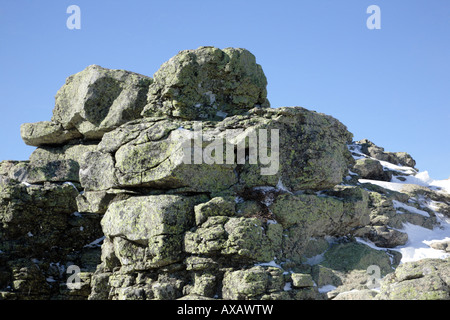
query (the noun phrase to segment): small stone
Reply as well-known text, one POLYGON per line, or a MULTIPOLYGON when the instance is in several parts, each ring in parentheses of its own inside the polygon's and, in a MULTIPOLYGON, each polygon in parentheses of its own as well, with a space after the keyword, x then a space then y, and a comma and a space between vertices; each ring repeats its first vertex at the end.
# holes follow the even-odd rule
POLYGON ((310 274, 292 273, 294 274, 291 274, 292 281, 292 285, 297 288, 299 288, 312 287, 314 284, 312 277, 310 274))

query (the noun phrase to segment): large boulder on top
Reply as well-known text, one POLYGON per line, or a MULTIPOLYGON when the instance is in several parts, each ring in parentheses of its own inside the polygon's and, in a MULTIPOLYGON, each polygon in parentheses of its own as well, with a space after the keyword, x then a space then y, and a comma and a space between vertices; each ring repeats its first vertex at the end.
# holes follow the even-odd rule
POLYGON ((29 124, 23 124, 21 128, 21 136, 27 144, 37 146, 57 144, 62 144, 70 140, 82 137, 93 140, 100 139, 104 133, 128 121, 138 118, 146 102, 146 96, 152 79, 139 74, 123 70, 114 70, 103 68, 97 65, 91 65, 82 71, 67 78, 65 83, 56 94, 52 120, 29 124))
POLYGON ((104 133, 128 121, 138 118, 145 104, 145 100, 148 88, 152 81, 151 78, 135 73, 123 70, 111 70, 95 65, 91 65, 84 70, 67 78, 66 82, 56 94, 52 121, 62 124, 64 129, 76 128, 87 139, 100 139, 104 133))
POLYGON ((143 111, 143 116, 170 116, 193 120, 201 120, 222 119, 228 115, 240 114, 256 106, 268 107, 269 103, 267 99, 267 81, 262 69, 256 62, 255 56, 245 49, 237 48, 227 48, 222 50, 214 47, 201 47, 195 50, 186 50, 182 51, 165 63, 161 67, 154 75, 154 81, 150 87, 148 98, 148 102, 143 111))

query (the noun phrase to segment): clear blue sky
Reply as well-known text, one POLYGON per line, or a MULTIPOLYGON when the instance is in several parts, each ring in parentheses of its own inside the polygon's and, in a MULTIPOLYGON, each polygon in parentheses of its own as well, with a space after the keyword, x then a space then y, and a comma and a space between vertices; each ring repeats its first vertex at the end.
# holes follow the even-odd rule
POLYGON ((427 170, 433 179, 447 179, 450 175, 450 1, 446 0, 369 0, 294 0, 290 1, 238 0, 219 1, 203 0, 128 1, 76 0, 64 1, 0 0, 0 160, 26 160, 34 149, 24 144, 20 137, 20 123, 50 120, 54 104, 54 96, 67 77, 94 63, 107 68, 124 69, 150 76, 166 61, 181 50, 207 45, 219 47, 242 47, 252 51, 268 78, 268 97, 273 107, 300 106, 334 116, 346 125, 357 140, 367 138, 388 151, 407 151, 416 159, 419 170, 427 170), (67 7, 74 4, 81 8, 81 30, 70 30, 66 27, 67 7), (374 4, 381 8, 381 30, 370 30, 366 27, 367 7, 374 4))

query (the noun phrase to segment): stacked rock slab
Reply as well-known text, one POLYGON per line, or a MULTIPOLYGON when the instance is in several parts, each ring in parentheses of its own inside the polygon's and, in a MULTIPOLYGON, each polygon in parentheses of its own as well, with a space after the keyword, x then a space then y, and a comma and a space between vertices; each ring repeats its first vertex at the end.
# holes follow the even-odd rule
POLYGON ((368 194, 361 188, 349 186, 330 195, 316 193, 325 190, 331 190, 341 182, 353 160, 346 146, 353 137, 342 124, 334 118, 298 107, 268 109, 265 75, 247 50, 203 47, 196 50, 183 51, 163 65, 155 75, 148 94, 148 103, 142 112, 143 118, 131 121, 104 135, 96 150, 84 154, 80 169, 80 180, 84 190, 83 198, 88 207, 97 207, 96 203, 103 202, 107 209, 101 222, 105 237, 102 248, 102 262, 93 278, 93 286, 90 299, 183 299, 206 298, 242 299, 312 299, 321 297, 316 285, 295 286, 289 291, 284 290, 290 279, 281 268, 268 266, 276 262, 286 264, 286 271, 301 266, 311 246, 309 240, 329 235, 344 236, 369 223, 368 194), (257 147, 266 147, 264 156, 272 156, 273 163, 267 163, 257 147), (200 147, 200 161, 195 161, 198 151, 200 147), (339 196, 353 195, 344 201, 339 196), (117 199, 126 193, 129 199, 117 199), (245 155, 240 154, 239 146, 245 155))
POLYGON ((0 235, 1 239, 0 254, 0 288, 4 299, 86 299, 90 292, 90 277, 100 260, 100 248, 98 244, 103 236, 100 224, 100 209, 94 210, 82 206, 83 202, 79 199, 84 188, 80 184, 79 172, 82 155, 86 152, 96 150, 97 145, 103 134, 128 121, 139 117, 145 104, 147 92, 152 79, 123 70, 110 70, 94 65, 70 77, 57 93, 52 120, 35 123, 26 123, 21 126, 21 135, 26 144, 37 147, 31 155, 29 161, 4 161, 0 163, 0 235), (74 290, 66 285, 71 265, 77 266, 77 276, 82 282, 82 286, 74 290))
POLYGON ((347 291, 358 289, 361 296, 373 298, 374 292, 361 285, 367 267, 380 264, 383 277, 400 261, 397 253, 387 250, 376 250, 353 240, 357 237, 388 247, 406 243, 407 235, 397 230, 405 219, 431 227, 436 220, 405 214, 398 218, 392 201, 408 202, 409 195, 357 183, 357 178, 391 179, 392 173, 387 173, 377 160, 389 161, 415 166, 414 160, 407 154, 386 152, 369 141, 359 141, 359 150, 365 153, 369 161, 355 161, 348 147, 352 142, 352 135, 342 123, 332 117, 300 107, 269 108, 266 77, 252 54, 246 49, 202 47, 195 50, 182 51, 161 66, 152 79, 135 73, 92 66, 68 78, 57 94, 51 121, 25 124, 20 128, 24 142, 37 147, 28 161, 4 161, 0 163, 0 290, 2 298, 57 299, 324 299, 344 296, 339 289, 328 295, 318 289, 332 285, 347 291), (67 287, 70 265, 80 267, 81 288, 67 287), (348 179, 349 168, 354 175, 348 179))

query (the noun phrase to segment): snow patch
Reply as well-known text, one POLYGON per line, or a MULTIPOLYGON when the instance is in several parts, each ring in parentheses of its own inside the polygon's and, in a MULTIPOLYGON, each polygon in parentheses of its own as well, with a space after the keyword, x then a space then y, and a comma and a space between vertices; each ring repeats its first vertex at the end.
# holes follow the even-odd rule
POLYGON ((225 112, 221 111, 217 111, 216 114, 216 116, 224 118, 226 118, 228 114, 225 112))
POLYGON ((290 282, 286 282, 283 289, 285 290, 283 291, 288 291, 292 290, 292 283, 290 282))
POLYGON ((364 179, 359 179, 358 181, 361 183, 368 183, 372 184, 377 185, 386 189, 394 191, 401 192, 402 188, 404 187, 404 183, 398 182, 389 182, 376 180, 364 179))
MULTIPOLYGON (((428 213, 428 212, 416 208, 405 204, 401 202, 396 200, 392 200, 393 205, 395 209, 397 209, 401 208, 412 213, 418 214, 426 217, 430 217, 428 213)), ((401 211, 397 211, 398 213, 402 213, 401 211)))
POLYGON ((64 182, 63 185, 71 185, 78 193, 78 190, 76 186, 71 182, 67 181, 68 182, 64 182))
POLYGON ((318 289, 319 292, 322 293, 326 293, 336 289, 336 287, 332 285, 325 285, 319 288, 318 289))
POLYGON ((409 223, 404 223, 403 228, 400 230, 408 234, 408 241, 405 245, 396 247, 391 249, 401 253, 402 255, 401 263, 412 261, 415 261, 427 258, 435 258, 444 259, 450 256, 450 254, 443 251, 432 248, 428 245, 434 242, 442 241, 450 238, 450 224, 447 223, 441 220, 439 225, 432 230, 409 223))
POLYGON ((208 97, 210 101, 211 106, 216 100, 216 98, 215 94, 212 93, 212 91, 207 91, 209 92, 205 92, 204 95, 208 97))
POLYGON ((102 245, 100 244, 105 238, 105 236, 103 236, 84 246, 86 248, 92 248, 99 247, 102 245))
POLYGON ((269 262, 257 263, 253 266, 262 266, 275 267, 281 269, 283 268, 278 264, 274 261, 276 260, 273 260, 269 262))

